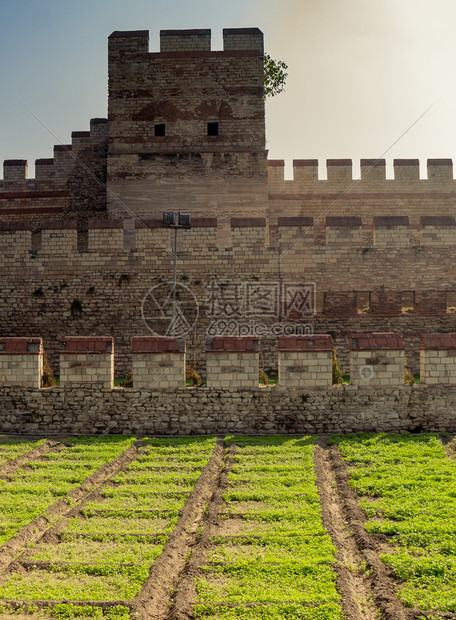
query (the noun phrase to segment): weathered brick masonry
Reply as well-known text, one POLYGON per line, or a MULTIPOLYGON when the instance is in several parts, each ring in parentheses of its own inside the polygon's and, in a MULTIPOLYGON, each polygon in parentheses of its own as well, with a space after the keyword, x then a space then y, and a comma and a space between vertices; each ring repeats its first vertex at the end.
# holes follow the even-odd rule
MULTIPOLYGON (((141 301, 152 286, 172 277, 172 233, 159 227, 163 210, 188 211, 193 215, 193 229, 179 234, 178 278, 192 289, 201 304, 197 330, 187 338, 187 360, 205 372, 206 333, 210 320, 204 300, 209 282, 315 282, 316 289, 315 314, 297 319, 281 315, 263 322, 308 323, 315 332, 332 334, 343 368, 348 371, 351 332, 402 332, 410 370, 419 370, 419 339, 422 332, 456 332, 456 295, 454 268, 456 255, 455 184, 451 159, 428 159, 427 179, 420 179, 418 160, 394 160, 394 179, 386 179, 384 160, 361 160, 362 179, 354 184, 351 160, 327 160, 327 180, 318 179, 318 162, 306 158, 293 162, 294 180, 284 180, 284 161, 266 159, 263 89, 263 34, 257 29, 226 29, 222 51, 212 51, 209 30, 161 31, 159 52, 149 52, 149 32, 114 32, 109 38, 109 82, 108 119, 92 119, 89 131, 72 132, 72 145, 56 145, 53 158, 36 160, 36 179, 28 179, 26 160, 9 160, 4 163, 4 180, 0 182, 0 246, 3 293, 0 303, 0 334, 6 336, 41 336, 52 365, 57 370, 59 339, 68 334, 113 336, 116 346, 116 374, 124 374, 132 368, 130 337, 150 335, 141 318, 141 301)), ((266 367, 277 365, 276 342, 262 337, 260 356, 266 367)))

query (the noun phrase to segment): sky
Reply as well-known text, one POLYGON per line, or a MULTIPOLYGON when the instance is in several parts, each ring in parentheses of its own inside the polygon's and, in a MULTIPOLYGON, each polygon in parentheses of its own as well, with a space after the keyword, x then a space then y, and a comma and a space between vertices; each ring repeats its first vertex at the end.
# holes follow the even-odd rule
POLYGON ((89 130, 89 118, 107 116, 107 38, 113 30, 150 30, 150 51, 159 51, 159 29, 212 28, 212 49, 222 49, 222 29, 228 27, 259 27, 265 34, 265 52, 289 65, 286 91, 266 102, 266 128, 269 159, 285 159, 287 179, 292 177, 292 159, 320 159, 320 178, 325 178, 325 160, 331 158, 353 158, 355 178, 359 173, 359 159, 384 156, 387 160, 387 175, 392 176, 393 158, 420 158, 423 177, 427 158, 456 158, 456 77, 454 69, 456 57, 456 0, 271 0, 20 0, 0 0, 0 159, 28 159, 29 177, 33 177, 35 158, 52 157, 54 143, 71 143, 71 131, 89 130), (34 116, 46 126, 46 131, 34 116))

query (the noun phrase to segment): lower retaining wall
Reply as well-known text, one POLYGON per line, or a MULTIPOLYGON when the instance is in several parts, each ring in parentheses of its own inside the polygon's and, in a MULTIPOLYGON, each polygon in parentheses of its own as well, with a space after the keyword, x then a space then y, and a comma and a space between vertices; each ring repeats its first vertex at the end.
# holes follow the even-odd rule
POLYGON ((186 388, 169 393, 159 392, 143 392, 133 389, 106 389, 96 385, 36 390, 19 387, 0 387, 0 432, 24 434, 137 434, 176 435, 237 433, 242 434, 321 433, 429 431, 456 432, 456 387, 431 387, 418 384, 402 386, 389 390, 349 386, 334 386, 328 389, 316 388, 310 393, 306 390, 286 391, 276 387, 237 391, 202 388, 186 388))

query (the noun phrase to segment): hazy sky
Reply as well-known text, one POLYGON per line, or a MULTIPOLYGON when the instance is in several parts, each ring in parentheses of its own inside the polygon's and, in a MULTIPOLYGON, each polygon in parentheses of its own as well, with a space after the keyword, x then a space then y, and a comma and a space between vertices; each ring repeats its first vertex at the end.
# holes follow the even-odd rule
POLYGON ((222 27, 258 27, 265 33, 265 50, 274 57, 288 62, 289 76, 286 91, 266 103, 267 146, 270 158, 286 160, 288 174, 292 159, 318 158, 322 169, 326 158, 353 158, 356 171, 360 157, 376 158, 386 150, 433 104, 432 109, 386 154, 389 174, 393 158, 420 158, 423 166, 427 157, 456 157, 456 91, 454 66, 456 57, 456 0, 166 0, 0 0, 0 160, 14 158, 29 159, 29 176, 33 176, 33 162, 38 157, 52 157, 54 140, 22 106, 27 106, 64 143, 71 142, 71 130, 88 130, 90 118, 107 116, 107 38, 113 30, 150 29, 151 51, 158 51, 159 30, 177 28, 212 28, 213 49, 222 49, 222 27))

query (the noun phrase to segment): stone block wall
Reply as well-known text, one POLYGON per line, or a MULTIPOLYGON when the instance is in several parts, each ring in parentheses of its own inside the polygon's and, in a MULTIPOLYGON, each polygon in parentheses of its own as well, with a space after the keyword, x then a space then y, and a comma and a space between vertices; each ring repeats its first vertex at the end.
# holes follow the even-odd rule
POLYGON ((258 387, 259 381, 259 352, 258 339, 247 337, 215 337, 208 340, 206 349, 207 359, 207 387, 215 389, 228 389, 233 388, 253 389, 258 387))
MULTIPOLYGON (((220 315, 212 312, 208 290, 214 284, 273 286, 307 283, 317 292, 312 305, 317 312, 291 313, 281 305, 272 317, 257 312, 255 320, 270 326, 278 323, 332 335, 341 361, 348 371, 349 335, 353 332, 399 332, 404 334, 409 369, 419 372, 419 336, 427 332, 455 332, 456 314, 448 309, 456 307, 456 285, 453 274, 456 257, 456 246, 432 246, 384 248, 362 247, 332 243, 320 245, 309 234, 300 239, 308 224, 299 218, 280 220, 275 230, 278 246, 267 246, 267 227, 263 218, 232 218, 223 230, 229 234, 223 239, 219 238, 220 221, 213 218, 195 218, 193 229, 183 232, 178 241, 178 280, 193 292, 200 305, 195 337, 187 338, 187 353, 192 360, 196 348, 196 369, 205 372, 205 343, 209 328, 220 315)), ((141 303, 150 289, 173 276, 172 236, 158 220, 146 221, 144 227, 138 221, 133 240, 134 247, 128 246, 122 220, 91 221, 86 246, 80 247, 81 233, 71 219, 44 223, 38 234, 22 223, 0 223, 0 252, 5 258, 2 285, 0 336, 41 335, 54 372, 58 373, 58 340, 69 333, 90 334, 111 334, 116 340, 116 375, 124 375, 131 370, 131 337, 150 334, 142 318, 141 303)), ((261 339, 266 368, 277 368, 275 337, 265 334, 261 339)), ((250 317, 237 315, 238 324, 248 323, 250 317)))
POLYGON ((41 390, 24 388, 19 386, 0 386, 0 432, 49 435, 74 434, 103 434, 108 430, 112 434, 162 435, 253 434, 387 432, 456 432, 456 388, 417 385, 405 385, 387 390, 382 387, 333 386, 328 388, 312 388, 310 395, 307 389, 279 390, 273 387, 239 390, 212 389, 208 388, 149 391, 130 389, 104 389, 96 385, 74 386, 41 390))
POLYGON ((113 338, 107 337, 65 337, 60 340, 60 386, 64 387, 74 384, 96 383, 105 388, 114 388, 114 345, 113 338))
POLYGON ((332 385, 332 365, 333 345, 331 335, 314 334, 307 336, 283 336, 278 339, 278 368, 279 386, 290 389, 308 387, 327 387, 332 385))
POLYGON ((133 384, 135 389, 158 389, 173 390, 185 387, 186 375, 186 366, 185 343, 172 338, 152 337, 133 337, 131 343, 133 360, 132 365, 133 384))
POLYGON ((430 385, 456 385, 456 333, 442 334, 422 334, 420 341, 420 381, 425 384, 430 385))
POLYGON ((161 216, 171 203, 178 204, 180 209, 202 217, 215 213, 219 216, 265 215, 267 210, 267 173, 263 89, 263 34, 257 29, 229 29, 224 32, 224 51, 211 51, 211 30, 160 31, 160 52, 149 52, 149 32, 113 32, 109 38, 109 84, 108 115, 110 120, 108 161, 109 211, 111 217, 131 217, 131 211, 144 218, 161 216), (111 191, 131 210, 127 211, 112 196, 111 191))
POLYGON ((43 344, 41 338, 27 338, 0 338, 0 385, 18 385, 26 388, 37 389, 41 388, 43 371, 43 344))
POLYGON ((352 386, 399 386, 404 384, 404 345, 402 335, 390 333, 374 333, 370 334, 351 334, 350 379, 352 386))

